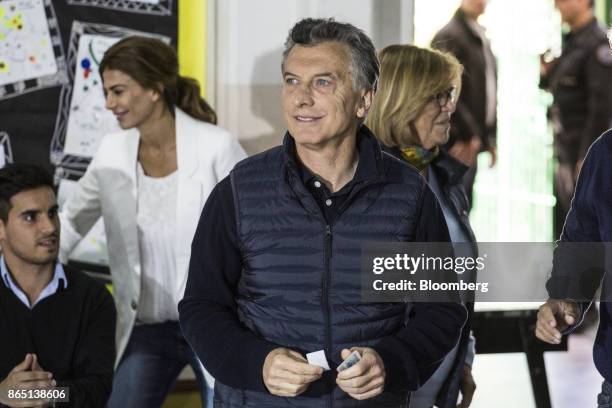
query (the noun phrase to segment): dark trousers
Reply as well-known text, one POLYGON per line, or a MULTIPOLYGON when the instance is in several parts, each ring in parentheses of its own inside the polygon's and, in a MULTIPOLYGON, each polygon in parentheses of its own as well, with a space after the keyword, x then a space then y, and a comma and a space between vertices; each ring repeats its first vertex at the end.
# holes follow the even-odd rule
POLYGON ((120 362, 115 374, 112 393, 108 403, 108 408, 148 408, 161 407, 166 397, 183 368, 188 364, 193 368, 202 393, 203 407, 212 408, 212 389, 207 387, 203 372, 195 354, 185 340, 180 329, 178 322, 166 322, 159 324, 140 325, 134 327, 129 342, 120 362))

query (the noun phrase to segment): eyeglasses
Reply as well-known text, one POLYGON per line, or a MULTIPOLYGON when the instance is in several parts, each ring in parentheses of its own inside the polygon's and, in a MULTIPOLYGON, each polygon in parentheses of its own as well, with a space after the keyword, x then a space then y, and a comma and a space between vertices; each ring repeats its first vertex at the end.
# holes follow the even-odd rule
POLYGON ((456 87, 452 87, 447 90, 439 93, 433 96, 433 100, 434 98, 438 103, 440 107, 445 107, 448 103, 450 101, 455 101, 456 94, 457 90, 456 87))

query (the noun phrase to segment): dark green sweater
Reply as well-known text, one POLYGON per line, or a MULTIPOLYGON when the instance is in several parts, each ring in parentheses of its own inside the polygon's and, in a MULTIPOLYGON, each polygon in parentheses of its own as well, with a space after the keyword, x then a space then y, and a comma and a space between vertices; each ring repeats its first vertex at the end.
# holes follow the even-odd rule
POLYGON ((116 312, 112 297, 103 285, 82 273, 65 269, 68 284, 66 289, 60 282, 60 287, 56 293, 42 300, 31 310, 25 305, 0 280, 0 381, 5 378, 14 367, 23 361, 27 353, 36 353, 40 365, 44 370, 52 373, 59 387, 69 387, 70 403, 57 406, 86 407, 104 407, 111 392, 115 354, 115 336, 116 312))

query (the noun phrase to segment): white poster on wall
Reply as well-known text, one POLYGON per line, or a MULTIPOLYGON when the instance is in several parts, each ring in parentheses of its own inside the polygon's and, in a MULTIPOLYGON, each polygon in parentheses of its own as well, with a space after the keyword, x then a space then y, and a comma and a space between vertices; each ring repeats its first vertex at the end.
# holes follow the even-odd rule
POLYGON ((0 85, 51 75, 56 73, 58 69, 56 62, 47 20, 42 0, 5 0, 0 2, 0 85))
POLYGON ((72 96, 64 149, 63 153, 89 157, 93 156, 102 137, 106 134, 120 130, 116 119, 112 113, 106 109, 102 82, 97 69, 105 51, 120 38, 100 35, 82 34, 79 39, 72 96))
POLYGON ((67 83, 67 76, 61 39, 55 14, 51 0, 0 0, 0 100, 10 98, 41 89, 67 83))
MULTIPOLYGON (((108 253, 103 221, 101 217, 78 244, 69 255, 70 260, 101 265, 108 265, 108 253)), ((60 182, 58 192, 58 202, 60 209, 71 196, 77 183, 76 181, 71 181, 63 178, 60 182)))

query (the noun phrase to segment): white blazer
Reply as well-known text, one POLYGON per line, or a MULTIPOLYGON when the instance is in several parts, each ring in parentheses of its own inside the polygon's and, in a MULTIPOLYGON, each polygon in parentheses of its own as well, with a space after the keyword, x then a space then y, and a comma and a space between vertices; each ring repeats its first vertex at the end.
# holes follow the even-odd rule
MULTIPOLYGON (((118 314, 116 339, 117 349, 117 364, 125 350, 135 321, 140 298, 141 278, 141 265, 137 227, 137 159, 140 133, 134 128, 105 136, 85 174, 79 181, 73 195, 65 204, 60 214, 61 223, 60 258, 64 262, 72 250, 99 218, 103 217, 107 239, 110 269, 113 282, 114 297, 118 314)), ((177 279, 183 292, 186 284, 191 250, 191 244, 204 204, 215 185, 226 176, 236 163, 246 157, 244 150, 230 133, 216 126, 196 120, 177 108, 176 113, 176 141, 178 172, 177 226, 175 247, 177 279)))

